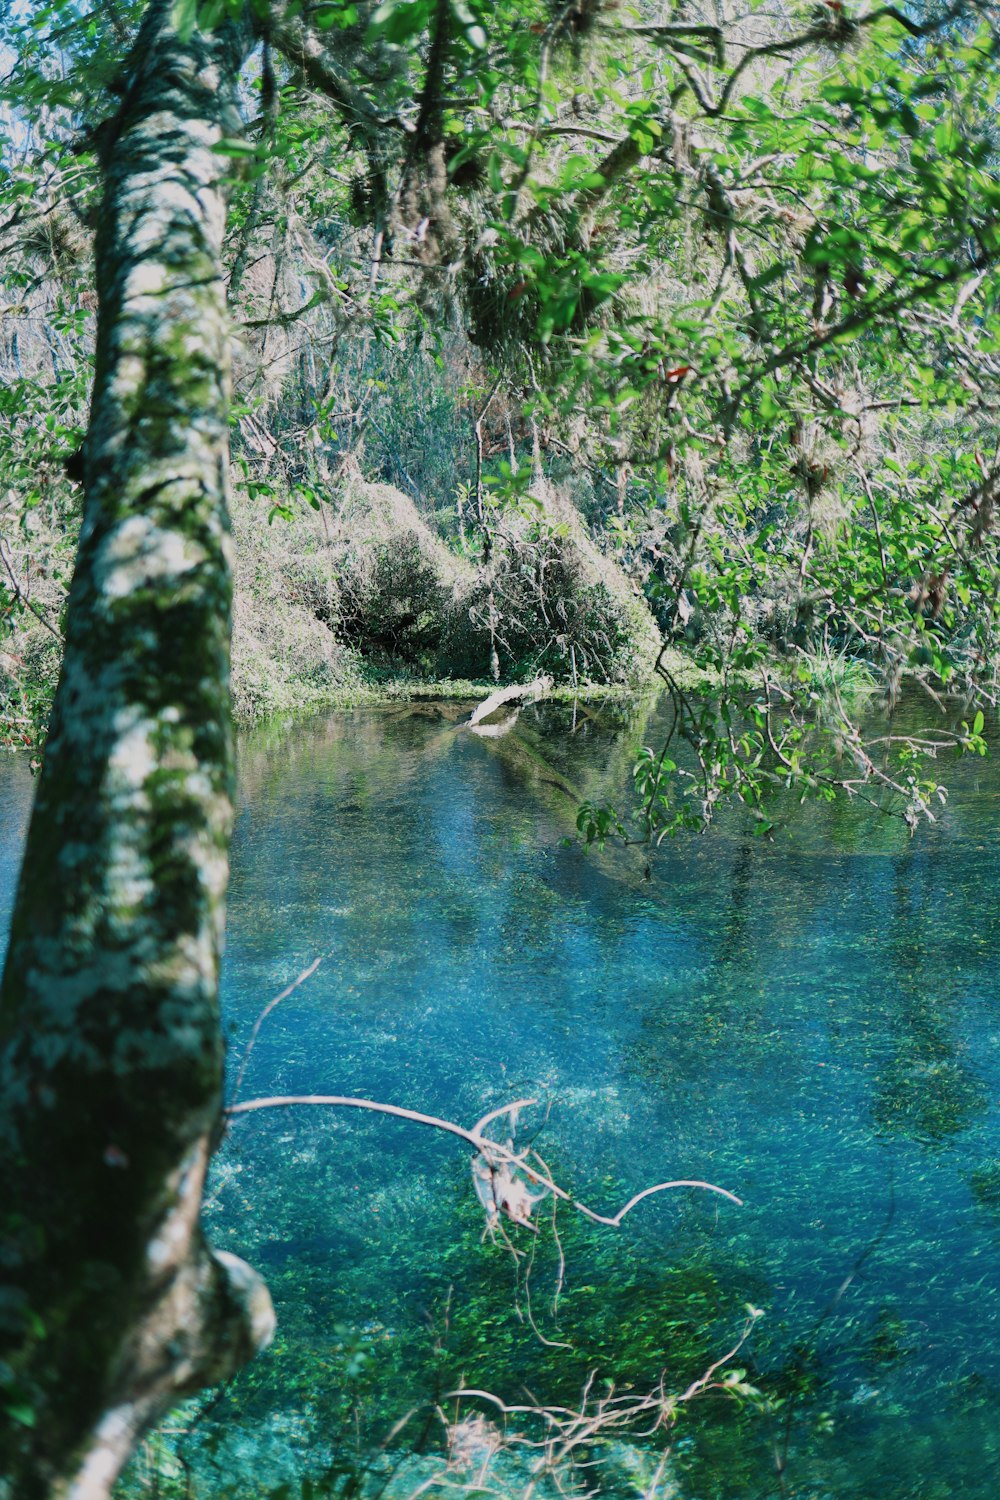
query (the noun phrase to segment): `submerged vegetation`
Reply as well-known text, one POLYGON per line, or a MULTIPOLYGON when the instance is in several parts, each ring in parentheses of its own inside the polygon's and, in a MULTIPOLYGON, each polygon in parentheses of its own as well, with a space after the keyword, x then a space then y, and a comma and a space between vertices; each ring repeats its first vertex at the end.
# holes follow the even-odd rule
MULTIPOLYGON (((274 1485, 313 1494, 582 1493, 599 1458, 606 1494, 738 1494, 755 1460, 726 1472, 671 1445, 685 1407, 711 1390, 763 1422, 771 1483, 783 1494, 799 1402, 817 1427, 823 1320, 751 1371, 744 1350, 770 1286, 764 1252, 733 1233, 715 1256, 698 1210, 673 1246, 585 1244, 588 1228, 548 1216, 562 1178, 476 1135, 478 1209, 420 1194, 410 1203, 439 1241, 419 1319, 392 1264, 399 1245, 321 1229, 322 1205, 296 1201, 293 1226, 280 1175, 257 1186, 272 1202, 241 1243, 283 1301, 281 1329, 306 1332, 301 1267, 315 1264, 331 1304, 384 1282, 392 1319, 348 1317, 291 1377, 282 1352, 235 1374, 275 1332, 271 1296, 256 1268, 210 1247, 201 1227, 239 1174, 226 1154, 204 1200, 204 1178, 221 1137, 224 1055, 218 1002, 234 780, 232 721, 280 720, 300 710, 422 695, 422 774, 480 751, 515 785, 531 787, 554 839, 593 843, 640 909, 654 887, 654 845, 714 821, 733 802, 762 843, 807 800, 834 819, 843 799, 898 820, 867 847, 939 828, 958 751, 985 755, 998 701, 1000 410, 1000 11, 988 0, 892 5, 758 0, 349 0, 23 0, 0 16, 0 741, 29 748, 39 780, 0 994, 0 1353, 0 1500, 107 1495, 137 1443, 179 1401, 190 1400, 195 1449, 232 1376, 249 1420, 276 1403, 323 1408, 322 1465, 274 1485), (587 690, 634 695, 597 771, 573 750, 600 723, 587 690), (522 686, 486 724, 434 695, 522 686), (559 750, 544 733, 543 690, 573 701, 559 750), (671 714, 656 718, 650 683, 666 687, 671 714), (556 1287, 545 1316, 528 1284, 556 1287), (578 1249, 592 1280, 567 1275, 578 1249)), ((983 1120, 989 1093, 925 987, 904 976, 921 943, 908 914, 917 885, 896 890, 895 1013, 863 1089, 874 1140, 941 1151, 983 1120)), ((701 1078, 689 1028, 707 1053, 737 1028, 745 1066, 785 1046, 766 1006, 691 965, 682 1002, 644 1010, 627 1047, 635 1073, 660 1090, 701 1078)), ((489 871, 420 914, 435 940, 459 948, 469 994, 498 949, 516 967, 543 941, 560 899, 534 878, 531 928, 479 927, 497 899, 489 871)), ((408 811, 410 845, 435 837, 457 871, 479 814, 454 783, 439 825, 408 811)), ((179 1445, 156 1440, 124 1485, 183 1496, 196 1484, 179 1445)), ((913 1324, 889 1301, 864 1333, 873 1370, 905 1361, 913 1324)), ((402 938, 373 903, 363 990, 373 1002, 402 938)), ((383 747, 374 736, 372 764, 336 817, 355 839, 346 882, 380 826, 358 816, 383 747)), ((750 842, 737 856, 721 966, 741 952, 750 842)), ((316 1171, 361 1185, 373 1140, 365 1129, 316 1171)), ((599 931, 581 965, 568 1034, 591 1005, 590 970, 611 990, 599 931)), ((471 1118, 499 1102, 470 1032, 471 1118)), ((977 1209, 993 1213, 996 1152, 967 1173, 977 1209)), ((378 811, 390 829, 410 773, 405 755, 378 811)), ((495 1062, 503 1079, 530 1054, 533 1021, 495 1062)), ((424 1086, 434 1092, 436 1056, 415 1033, 424 1086)), ((830 1310, 889 1230, 874 1229, 830 1310)), ((495 838, 534 847, 509 810, 495 838)), ((423 873, 406 862, 406 922, 423 873)), ((673 982, 650 950, 649 984, 673 982)), ((281 925, 262 908, 256 942, 281 925)))
MULTIPOLYGON (((679 1395, 736 1345, 751 1307, 762 1310, 745 1345, 716 1374, 755 1388, 699 1396, 650 1438, 607 1433, 576 1477, 610 1495, 641 1496, 669 1446, 661 1491, 713 1497, 779 1493, 774 1445, 787 1451, 788 1488, 847 1496, 991 1493, 997 1469, 991 1342, 996 1310, 989 1175, 998 1144, 994 1045, 996 922, 978 920, 975 888, 993 880, 994 763, 964 762, 945 820, 916 845, 899 824, 857 807, 784 804, 781 843, 769 848, 727 815, 712 840, 685 834, 644 873, 639 851, 610 849, 585 861, 559 841, 572 830, 576 796, 614 797, 637 741, 663 733, 670 717, 594 708, 574 734, 572 705, 531 708, 503 740, 455 734, 447 702, 320 719, 304 731, 259 730, 244 742, 244 833, 237 844, 227 1011, 232 1023, 232 1075, 263 1003, 315 952, 330 949, 316 973, 264 1021, 240 1095, 355 1090, 461 1120, 543 1083, 552 1112, 526 1111, 518 1138, 535 1140, 556 1178, 609 1212, 662 1175, 704 1174, 746 1198, 742 1208, 692 1192, 639 1204, 617 1231, 561 1211, 557 1224, 565 1267, 554 1313, 560 1254, 543 1204, 538 1235, 507 1225, 532 1269, 486 1239, 463 1145, 405 1124, 325 1110, 269 1111, 237 1120, 218 1159, 208 1215, 214 1236, 264 1268, 280 1314, 277 1344, 230 1387, 189 1407, 138 1461, 127 1495, 148 1493, 152 1466, 204 1500, 288 1485, 296 1500, 307 1475, 320 1495, 397 1476, 391 1494, 407 1495, 437 1472, 442 1484, 472 1481, 480 1469, 446 1472, 446 1424, 479 1414, 503 1433, 542 1437, 527 1411, 504 1418, 489 1401, 439 1402, 446 1392, 477 1387, 514 1406, 536 1400, 577 1410, 591 1372, 594 1396, 679 1395), (288 870, 287 889, 273 902, 274 872, 288 870)), ((498 1450, 490 1483, 519 1497, 529 1480, 498 1450)))

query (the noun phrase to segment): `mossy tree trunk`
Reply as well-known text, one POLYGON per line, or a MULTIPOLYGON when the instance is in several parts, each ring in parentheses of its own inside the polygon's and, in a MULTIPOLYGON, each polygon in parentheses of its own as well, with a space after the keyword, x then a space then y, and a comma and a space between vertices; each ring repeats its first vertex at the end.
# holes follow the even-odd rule
POLYGON ((232 24, 214 36, 177 34, 169 0, 152 0, 128 68, 126 97, 105 146, 105 188, 97 241, 99 329, 91 423, 85 447, 85 515, 66 625, 66 652, 17 895, 0 1009, 0 1497, 104 1497, 140 1433, 177 1398, 229 1374, 268 1338, 274 1321, 266 1291, 249 1267, 206 1246, 199 1223, 202 1184, 220 1114, 222 1052, 217 999, 231 816, 232 751, 228 697, 230 546, 227 501, 230 338, 220 260, 229 160, 212 148, 235 128, 228 114, 251 33, 232 24))

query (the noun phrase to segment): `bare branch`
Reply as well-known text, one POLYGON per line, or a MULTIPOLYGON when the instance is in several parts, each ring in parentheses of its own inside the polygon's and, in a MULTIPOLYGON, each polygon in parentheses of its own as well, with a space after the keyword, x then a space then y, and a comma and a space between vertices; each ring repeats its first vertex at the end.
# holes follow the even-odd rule
POLYGON ((234 1104, 238 1097, 243 1078, 251 1055, 263 1023, 276 1007, 298 989, 316 970, 322 961, 322 955, 317 958, 291 983, 265 1006, 256 1019, 242 1057, 233 1088, 233 1098, 234 1104))
MULTIPOLYGON (((519 1153, 488 1138, 475 1129, 469 1130, 452 1121, 399 1106, 351 1096, 294 1095, 267 1097, 230 1105, 224 1112, 227 1117, 268 1109, 299 1106, 353 1108, 389 1115, 442 1130, 464 1140, 473 1146, 491 1168, 504 1164, 510 1166, 525 1167, 525 1153, 519 1153)), ((663 1182, 644 1189, 627 1202, 615 1215, 605 1216, 590 1208, 554 1182, 543 1170, 526 1167, 532 1181, 596 1222, 619 1228, 623 1218, 642 1200, 656 1193, 679 1188, 693 1188, 713 1192, 742 1207, 742 1200, 727 1190, 705 1181, 685 1179, 663 1182)), ((522 1099, 486 1117, 487 1122, 513 1110, 535 1104, 536 1100, 522 1099)))

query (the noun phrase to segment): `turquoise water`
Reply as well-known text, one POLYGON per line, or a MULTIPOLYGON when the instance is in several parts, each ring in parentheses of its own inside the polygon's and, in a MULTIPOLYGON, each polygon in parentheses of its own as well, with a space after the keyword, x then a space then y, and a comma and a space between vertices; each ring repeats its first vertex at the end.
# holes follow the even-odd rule
MULTIPOLYGON (((449 705, 353 713, 243 741, 224 1001, 234 1068, 261 1007, 319 956, 321 965, 263 1024, 241 1094, 356 1093, 471 1124, 488 1109, 524 1094, 545 1102, 524 1117, 553 1172, 591 1205, 611 1213, 642 1186, 670 1177, 708 1178, 743 1197, 744 1207, 689 1190, 648 1199, 614 1231, 559 1212, 565 1271, 555 1313, 558 1249, 544 1215, 529 1270, 483 1236, 462 1142, 384 1117, 324 1109, 265 1111, 237 1122, 218 1160, 208 1212, 214 1238, 265 1270, 281 1320, 277 1345, 209 1403, 197 1403, 147 1448, 126 1489, 168 1496, 300 1495, 303 1475, 321 1476, 316 1493, 347 1493, 374 1446, 387 1443, 385 1463, 440 1448, 445 1394, 463 1382, 505 1398, 575 1403, 588 1377, 638 1391, 683 1389, 741 1337, 748 1303, 762 1313, 735 1360, 760 1397, 704 1396, 679 1418, 660 1495, 708 1496, 993 1497, 1000 1482, 1000 801, 996 760, 953 762, 949 806, 911 841, 899 823, 846 805, 781 808, 776 843, 757 843, 735 815, 660 850, 647 874, 639 851, 585 852, 569 841, 577 798, 623 792, 633 751, 664 728, 645 711, 535 709, 502 741, 456 733, 449 705)), ((7 905, 28 786, 20 767, 0 761, 0 904, 7 905)), ((598 1492, 639 1494, 619 1450, 598 1492)), ((635 1450, 649 1471, 662 1436, 635 1450)))

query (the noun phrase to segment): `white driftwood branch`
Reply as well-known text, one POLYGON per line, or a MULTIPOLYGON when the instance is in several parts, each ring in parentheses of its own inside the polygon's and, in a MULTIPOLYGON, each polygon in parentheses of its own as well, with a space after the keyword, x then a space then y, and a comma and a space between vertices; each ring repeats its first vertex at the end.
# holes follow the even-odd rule
MULTIPOLYGON (((554 1182, 547 1172, 534 1165, 526 1166, 527 1152, 519 1153, 488 1138, 481 1133, 481 1127, 491 1120, 537 1103, 534 1099, 521 1099, 484 1117, 476 1129, 469 1130, 451 1121, 398 1106, 350 1096, 296 1095, 261 1098, 231 1105, 224 1113, 229 1117, 266 1109, 296 1106, 355 1108, 393 1116, 442 1130, 463 1139, 475 1148, 488 1168, 494 1172, 504 1165, 523 1169, 533 1183, 543 1188, 596 1222, 617 1228, 625 1217, 639 1202, 656 1193, 684 1187, 711 1191, 742 1207, 742 1200, 727 1190, 703 1180, 683 1179, 662 1182, 646 1188, 634 1196, 613 1216, 603 1215, 590 1208, 554 1182)), ((517 1222, 526 1222, 519 1216, 510 1215, 517 1222)))
POLYGON ((510 704, 519 707, 529 703, 539 701, 551 692, 554 680, 548 676, 541 676, 528 684, 518 684, 498 690, 482 701, 473 712, 464 727, 472 729, 504 705, 510 704))
MULTIPOLYGON (((670 1430, 681 1406, 710 1391, 731 1392, 742 1390, 736 1371, 717 1380, 717 1373, 738 1356, 761 1315, 758 1309, 752 1309, 737 1342, 682 1392, 673 1395, 667 1391, 664 1376, 649 1393, 617 1392, 613 1389, 594 1393, 594 1371, 586 1382, 579 1407, 525 1403, 510 1404, 484 1388, 462 1386, 445 1394, 441 1401, 482 1401, 490 1404, 505 1418, 524 1417, 541 1421, 544 1431, 539 1439, 517 1429, 507 1435, 510 1444, 539 1455, 532 1468, 536 1478, 546 1474, 555 1477, 579 1459, 581 1449, 591 1455, 588 1468, 592 1468, 594 1439, 627 1432, 638 1438, 650 1438, 659 1430, 670 1430)), ((644 1492, 648 1497, 658 1493, 655 1483, 644 1492)), ((559 1494, 568 1493, 557 1483, 559 1494)))
POLYGON ((298 989, 316 970, 322 961, 321 954, 287 986, 262 1009, 254 1024, 240 1063, 233 1089, 233 1100, 237 1099, 249 1060, 263 1023, 274 1009, 298 989))

